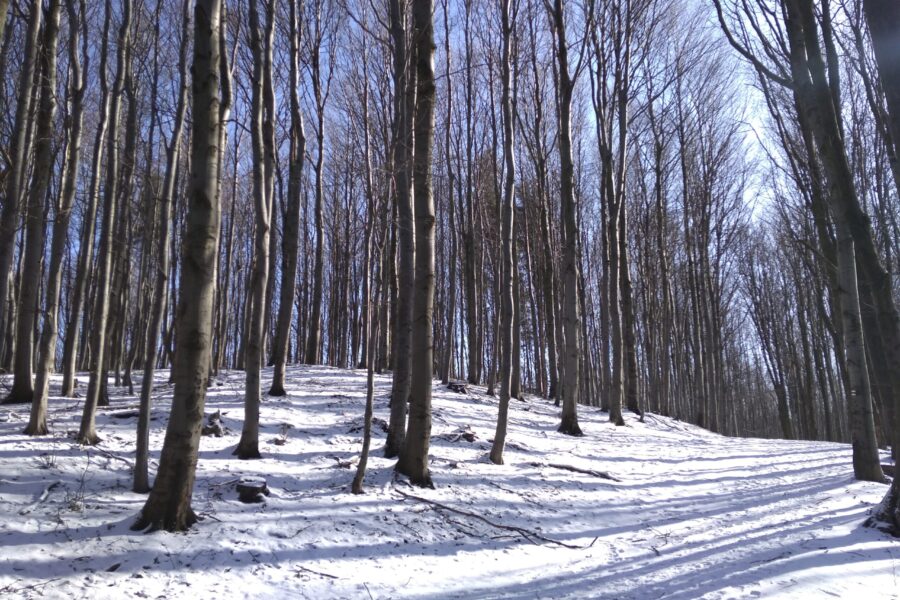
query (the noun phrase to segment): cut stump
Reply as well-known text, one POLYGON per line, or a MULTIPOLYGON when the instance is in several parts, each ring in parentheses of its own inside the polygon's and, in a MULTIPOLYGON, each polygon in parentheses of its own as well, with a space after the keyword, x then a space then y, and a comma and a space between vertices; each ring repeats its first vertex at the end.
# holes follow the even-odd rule
POLYGON ((239 500, 244 503, 259 503, 264 501, 264 496, 271 495, 265 479, 260 477, 243 477, 238 482, 236 486, 239 496, 239 500))

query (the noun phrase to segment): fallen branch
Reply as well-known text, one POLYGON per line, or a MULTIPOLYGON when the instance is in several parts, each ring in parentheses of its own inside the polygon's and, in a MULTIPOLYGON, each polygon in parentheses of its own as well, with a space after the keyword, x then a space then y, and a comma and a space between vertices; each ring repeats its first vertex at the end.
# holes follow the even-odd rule
POLYGON ((114 454, 101 448, 95 446, 94 449, 108 458, 118 460, 124 462, 130 469, 134 469, 134 464, 129 460, 123 457, 114 454))
POLYGON ((19 481, 4 479, 0 479, 0 484, 9 485, 29 485, 40 484, 53 483, 47 480, 31 481, 19 481))
POLYGON ((311 573, 312 574, 337 580, 340 577, 326 573, 313 570, 306 567, 300 566, 295 567, 299 570, 311 573))
POLYGON ((585 546, 575 545, 546 537, 534 531, 515 526, 496 523, 478 514, 459 509, 422 497, 407 493, 395 487, 394 490, 402 496, 406 498, 418 501, 432 506, 438 509, 479 520, 492 527, 499 529, 513 532, 518 534, 528 541, 536 545, 540 544, 535 540, 572 549, 587 549, 593 546, 599 537, 595 537, 589 545, 585 546))
POLYGON ((0 595, 8 593, 20 593, 29 590, 35 590, 39 588, 50 584, 61 579, 62 578, 58 577, 19 588, 14 588, 14 584, 10 584, 0 589, 0 595))
POLYGON ((60 485, 62 481, 55 481, 46 487, 35 501, 18 512, 20 515, 24 515, 32 511, 41 503, 47 499, 51 491, 60 485))
POLYGON ((569 471, 592 476, 617 482, 622 481, 606 472, 581 468, 570 465, 555 463, 544 463, 534 462, 529 464, 535 467, 546 467, 569 471))

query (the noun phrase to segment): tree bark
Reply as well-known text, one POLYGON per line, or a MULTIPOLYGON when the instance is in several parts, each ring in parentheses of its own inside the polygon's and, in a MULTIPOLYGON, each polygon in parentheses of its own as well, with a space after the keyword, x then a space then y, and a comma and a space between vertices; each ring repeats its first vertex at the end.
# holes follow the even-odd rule
POLYGON ((107 345, 107 324, 110 301, 110 282, 112 274, 112 260, 113 228, 115 223, 118 177, 118 121, 127 68, 126 62, 129 52, 132 1, 123 0, 123 14, 118 36, 117 65, 116 80, 112 92, 110 112, 110 130, 108 142, 104 199, 104 212, 98 254, 99 276, 92 327, 90 379, 77 439, 81 444, 92 445, 100 442, 95 430, 95 415, 105 381, 105 365, 107 345))
POLYGON ((887 104, 892 137, 894 145, 893 161, 900 160, 900 35, 900 5, 894 0, 864 0, 864 9, 882 88, 887 104))
POLYGON ((284 386, 284 375, 296 286, 300 227, 300 214, 302 198, 302 182, 306 142, 299 95, 300 45, 300 26, 298 20, 298 11, 297 0, 290 0, 290 80, 291 84, 290 101, 290 149, 287 203, 283 227, 282 246, 282 271, 278 318, 273 341, 274 365, 273 381, 269 392, 270 396, 282 396, 286 394, 284 386))
POLYGON ((552 14, 557 40, 556 51, 558 79, 560 182, 561 223, 564 229, 562 315, 564 338, 563 356, 565 381, 562 391, 562 418, 558 429, 561 433, 577 436, 583 435, 577 420, 577 404, 580 399, 581 319, 578 293, 579 269, 577 251, 577 246, 579 235, 577 221, 577 206, 574 191, 574 168, 571 145, 570 116, 574 84, 570 75, 563 0, 554 0, 552 14))
POLYGON ((63 378, 61 395, 69 397, 74 395, 76 363, 77 358, 82 317, 87 291, 88 270, 91 268, 94 240, 95 219, 98 199, 105 138, 107 130, 109 111, 109 91, 106 78, 109 43, 109 31, 112 19, 107 2, 107 7, 101 39, 100 60, 98 72, 101 95, 97 128, 95 133, 92 168, 87 201, 82 227, 77 264, 74 289, 71 294, 69 315, 67 321, 64 344, 63 365, 63 378))
POLYGON ((269 244, 271 208, 269 178, 271 165, 266 156, 271 149, 265 123, 271 117, 265 107, 265 86, 266 72, 272 61, 266 57, 271 52, 274 27, 274 8, 270 5, 267 11, 267 22, 264 39, 260 29, 257 0, 250 0, 249 12, 250 41, 253 58, 251 129, 253 160, 253 192, 256 220, 253 272, 248 291, 251 304, 250 321, 245 352, 245 362, 246 384, 242 436, 233 454, 242 459, 261 458, 258 443, 259 434, 260 382, 260 372, 264 358, 263 345, 264 340, 266 287, 269 265, 269 244))
POLYGON ((405 12, 399 0, 390 0, 391 37, 393 45, 394 91, 394 180, 397 211, 397 299, 392 340, 393 378, 389 427, 384 456, 391 458, 399 455, 405 443, 407 408, 410 393, 412 361, 411 352, 415 275, 416 243, 413 199, 410 178, 411 161, 413 157, 412 138, 412 122, 415 105, 415 77, 410 71, 411 60, 405 27, 405 12))
POLYGON ((149 322, 145 337, 146 342, 137 430, 136 455, 133 483, 133 492, 146 493, 150 488, 148 470, 150 414, 154 375, 158 354, 158 345, 162 320, 167 307, 167 290, 169 282, 171 235, 176 175, 178 170, 182 133, 187 105, 189 87, 187 71, 190 25, 190 0, 183 0, 183 25, 178 67, 180 86, 171 138, 166 149, 166 169, 160 201, 156 211, 159 228, 157 239, 158 260, 149 322))
MULTIPOLYGON (((844 332, 846 358, 850 380, 849 404, 851 412, 854 472, 857 479, 884 481, 875 438, 871 396, 859 308, 859 294, 856 278, 856 247, 871 248, 871 231, 854 228, 854 214, 861 212, 843 143, 832 93, 825 76, 825 66, 821 54, 815 16, 811 0, 789 0, 786 21, 791 54, 791 70, 799 104, 809 122, 821 156, 828 185, 827 200, 837 229, 838 247, 838 273, 840 289, 840 307, 844 332)), ((897 329, 896 308, 890 298, 884 316, 888 317, 891 308, 895 317, 892 324, 885 320, 883 324, 897 329)), ((876 254, 875 264, 869 266, 877 271, 879 266, 876 254)), ((873 279, 871 270, 863 276, 873 279)))
POLYGON ((197 0, 194 9, 194 41, 192 83, 191 173, 180 285, 182 292, 176 318, 176 358, 173 366, 175 385, 172 408, 155 484, 132 530, 165 529, 169 531, 184 531, 191 527, 198 518, 191 505, 211 355, 212 320, 215 286, 215 265, 219 234, 217 183, 220 147, 219 94, 219 71, 222 0, 197 0))
MULTIPOLYGON (((7 338, 7 328, 12 328, 13 320, 8 318, 10 270, 12 266, 16 235, 19 223, 20 199, 24 191, 28 159, 28 149, 30 137, 30 115, 33 103, 35 71, 38 67, 38 55, 40 50, 39 35, 42 13, 42 1, 34 0, 31 4, 31 8, 25 40, 24 57, 20 74, 15 118, 10 155, 10 171, 6 176, 6 196, 0 216, 0 348, 7 338)), ((33 396, 33 383, 31 379, 30 345, 16 352, 22 365, 17 364, 16 372, 28 368, 27 377, 17 376, 12 390, 2 403, 31 403, 33 396)))
POLYGON ((414 180, 416 253, 415 260, 415 292, 413 318, 409 424, 406 438, 397 466, 399 472, 408 476, 413 485, 433 486, 428 466, 431 429, 431 410, 433 355, 433 326, 435 222, 434 200, 432 194, 432 149, 434 133, 434 109, 435 89, 433 57, 435 47, 432 18, 433 0, 412 0, 413 39, 416 70, 416 87, 414 180))
MULTIPOLYGON (((72 123, 63 176, 63 189, 53 229, 44 318, 35 385, 29 423, 24 433, 31 435, 42 435, 48 432, 46 417, 49 382, 48 375, 54 364, 57 328, 56 323, 62 260, 77 172, 80 141, 83 85, 78 55, 78 23, 73 0, 69 0, 71 81, 69 90, 73 101, 72 123)), ((59 24, 60 0, 51 0, 46 14, 41 61, 41 97, 38 123, 35 167, 27 217, 25 261, 29 272, 38 276, 24 278, 19 310, 20 318, 30 310, 31 318, 27 324, 29 333, 19 331, 19 347, 31 348, 40 271, 40 262, 44 247, 43 203, 51 177, 52 161, 51 149, 56 105, 56 52, 59 24), (23 347, 23 339, 27 339, 28 345, 23 347), (30 293, 30 301, 25 298, 30 293)), ((31 377, 29 364, 28 382, 31 377)))
POLYGON ((7 14, 8 10, 9 0, 0 0, 0 45, 3 42, 5 29, 7 20, 7 14))
POLYGON ((508 413, 513 381, 514 338, 513 329, 516 322, 515 314, 517 299, 514 295, 513 285, 515 262, 513 256, 515 245, 515 213, 514 208, 515 186, 515 171, 513 105, 510 68, 512 28, 510 9, 510 0, 502 0, 500 9, 502 37, 502 50, 500 61, 502 88, 501 106, 503 127, 503 149, 505 168, 505 175, 501 205, 501 230, 502 276, 500 285, 501 313, 500 327, 497 333, 500 352, 499 410, 494 439, 490 453, 490 460, 495 464, 503 464, 503 454, 507 432, 508 413))

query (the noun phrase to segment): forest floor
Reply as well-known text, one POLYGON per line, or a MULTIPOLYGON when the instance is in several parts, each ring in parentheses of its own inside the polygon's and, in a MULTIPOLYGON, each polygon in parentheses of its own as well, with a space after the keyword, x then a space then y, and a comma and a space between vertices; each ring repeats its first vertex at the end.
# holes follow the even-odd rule
MULTIPOLYGON (((415 489, 393 474, 394 461, 382 458, 390 377, 376 377, 376 422, 365 495, 348 493, 360 449, 365 373, 318 367, 290 368, 287 398, 265 398, 261 415, 261 461, 240 461, 231 456, 241 432, 243 372, 223 373, 210 389, 206 414, 220 411, 228 433, 202 440, 193 504, 204 519, 187 534, 137 533, 129 529, 146 497, 130 492, 137 399, 113 387, 112 405, 98 411, 99 447, 80 447, 70 437, 79 426, 80 400, 51 398, 51 435, 30 439, 20 433, 27 422, 27 407, 0 407, 0 597, 147 598, 635 598, 888 598, 900 595, 900 542, 861 525, 887 488, 853 481, 849 445, 728 438, 670 419, 648 414, 644 424, 627 414, 625 427, 614 427, 599 409, 579 407, 584 438, 557 434, 558 408, 538 398, 512 404, 505 466, 495 466, 486 459, 496 420, 496 400, 475 387, 467 395, 450 392, 435 382, 431 470, 437 489, 415 489), (241 504, 237 499, 235 481, 245 475, 265 476, 272 494, 261 504, 241 504)), ((156 383, 151 439, 153 473, 161 449, 171 391, 163 372, 156 383)))

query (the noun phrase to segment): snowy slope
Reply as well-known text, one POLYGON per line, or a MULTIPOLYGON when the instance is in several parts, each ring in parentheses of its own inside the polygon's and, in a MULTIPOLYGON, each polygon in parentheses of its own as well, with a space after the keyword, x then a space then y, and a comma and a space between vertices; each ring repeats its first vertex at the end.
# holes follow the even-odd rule
MULTIPOLYGON (((193 506, 206 518, 188 534, 139 534, 128 530, 145 497, 129 492, 135 417, 120 418, 136 407, 137 399, 118 393, 98 417, 99 448, 79 448, 66 434, 77 429, 81 404, 72 399, 51 399, 51 435, 33 440, 20 434, 27 421, 26 407, 0 407, 0 597, 183 598, 647 598, 891 598, 900 595, 900 542, 860 525, 886 487, 853 481, 848 445, 725 438, 670 419, 649 415, 645 424, 628 415, 626 427, 614 428, 597 409, 579 409, 584 438, 569 438, 556 433, 557 409, 540 399, 513 403, 505 466, 493 466, 486 459, 494 429, 497 402, 476 389, 468 396, 448 392, 435 382, 432 468, 437 490, 414 489, 392 475, 393 462, 380 457, 385 433, 376 425, 365 496, 348 493, 360 444, 365 374, 321 367, 289 370, 289 397, 265 399, 261 416, 263 461, 239 461, 230 456, 241 430, 243 372, 225 373, 211 389, 206 412, 221 410, 229 435, 203 438, 193 506), (266 476, 272 494, 264 504, 238 503, 234 480, 245 474, 266 476), (618 481, 559 468, 611 473, 618 481), (472 443, 458 435, 466 429, 476 435, 472 443)), ((157 382, 151 445, 158 458, 171 390, 162 374, 157 382)), ((390 378, 377 378, 376 417, 386 419, 390 378)))

